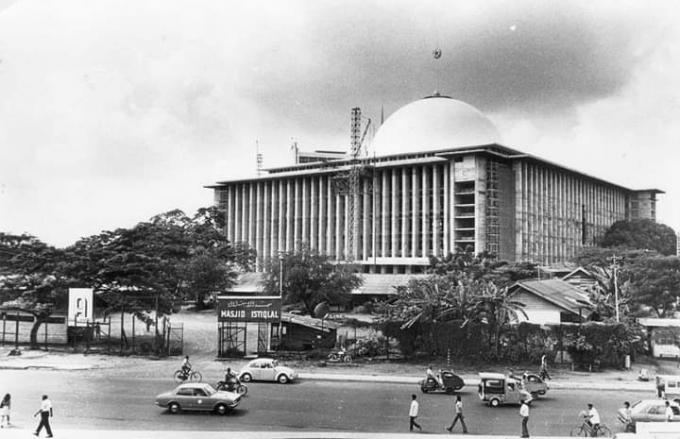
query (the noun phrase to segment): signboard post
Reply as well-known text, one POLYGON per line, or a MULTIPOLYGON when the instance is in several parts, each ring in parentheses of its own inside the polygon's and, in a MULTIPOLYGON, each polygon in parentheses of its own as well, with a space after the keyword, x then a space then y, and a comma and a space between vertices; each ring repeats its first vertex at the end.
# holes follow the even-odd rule
POLYGON ((69 288, 69 301, 67 326, 86 326, 93 320, 93 290, 90 288, 69 288))

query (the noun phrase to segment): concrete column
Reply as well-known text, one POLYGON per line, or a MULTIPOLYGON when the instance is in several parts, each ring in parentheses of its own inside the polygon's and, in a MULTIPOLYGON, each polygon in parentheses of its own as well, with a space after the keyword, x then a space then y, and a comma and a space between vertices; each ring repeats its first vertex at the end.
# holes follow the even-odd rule
POLYGON ((285 251, 289 252, 293 251, 293 206, 293 183, 289 178, 286 182, 286 242, 285 251))
POLYGON ((299 178, 294 178, 294 185, 293 189, 294 193, 294 201, 293 216, 292 220, 293 224, 293 241, 292 243, 294 252, 298 252, 300 242, 301 216, 301 182, 299 178))
POLYGON ((382 169, 382 227, 381 232, 382 238, 382 242, 381 257, 388 257, 389 255, 388 251, 389 229, 389 218, 388 214, 389 198, 390 191, 389 186, 389 182, 387 173, 387 169, 382 169))
POLYGON ((304 244, 311 245, 311 241, 309 233, 309 221, 310 223, 309 210, 310 204, 308 198, 310 194, 309 186, 310 182, 308 178, 303 177, 301 183, 302 188, 301 189, 302 194, 301 195, 302 199, 301 208, 301 233, 299 238, 300 242, 304 244))
POLYGON ((279 238, 278 233, 279 217, 277 192, 278 190, 278 181, 273 179, 270 183, 269 194, 269 237, 266 239, 270 240, 265 244, 269 245, 269 259, 271 260, 276 257, 278 249, 279 238))
POLYGON ((319 177, 313 176, 310 179, 310 203, 309 201, 310 209, 310 221, 309 244, 311 249, 318 250, 319 248, 317 237, 318 237, 318 213, 319 203, 317 190, 318 186, 319 177))
POLYGON ((424 165, 422 175, 422 237, 422 256, 425 257, 430 254, 429 241, 429 237, 431 236, 430 221, 430 192, 429 177, 431 174, 431 169, 429 165, 424 165))
POLYGON ((372 215, 371 203, 370 182, 365 178, 362 183, 362 189, 363 195, 362 199, 363 203, 362 214, 362 229, 361 250, 360 259, 364 260, 368 259, 369 251, 369 244, 372 240, 371 235, 371 224, 369 220, 371 213, 372 215))
POLYGON ((433 165, 433 182, 432 207, 433 217, 432 232, 433 239, 432 254, 436 257, 440 256, 440 251, 441 247, 440 242, 441 238, 440 233, 440 221, 441 223, 440 214, 440 169, 439 165, 433 165))
POLYGON ((278 241, 277 252, 280 253, 285 251, 286 241, 286 208, 285 187, 285 183, 283 179, 279 179, 281 180, 277 180, 278 192, 278 231, 277 235, 278 241))
POLYGON ((391 220, 390 224, 391 246, 391 255, 394 259, 399 256, 399 245, 400 241, 399 218, 400 213, 399 211, 400 204, 398 175, 401 170, 397 168, 393 168, 391 172, 391 220))
POLYGON ((409 177, 407 168, 401 168, 400 174, 401 182, 401 192, 400 201, 401 203, 400 210, 401 232, 400 249, 397 256, 405 258, 409 256, 409 242, 408 235, 410 223, 409 222, 409 177))
POLYGON ((254 209, 255 213, 254 231, 255 235, 254 246, 257 253, 256 271, 260 271, 262 266, 263 260, 262 235, 262 222, 263 218, 262 205, 262 182, 259 181, 251 184, 254 184, 253 192, 255 193, 254 209))
POLYGON ((412 231, 411 240, 411 256, 416 257, 420 256, 419 245, 421 237, 421 233, 420 229, 421 219, 420 215, 419 202, 421 199, 418 170, 418 167, 414 166, 411 170, 411 185, 412 207, 411 209, 412 213, 412 222, 411 227, 412 231))
POLYGON ((325 185, 326 177, 322 175, 318 179, 318 186, 319 184, 318 193, 317 220, 318 221, 317 228, 317 248, 320 254, 325 254, 326 250, 325 243, 325 226, 324 219, 326 215, 326 201, 325 203, 326 192, 325 185))
MULTIPOLYGON (((348 195, 343 197, 343 209, 344 207, 343 216, 343 259, 347 259, 350 254, 354 251, 350 248, 350 244, 349 239, 351 223, 350 210, 350 205, 352 202, 352 197, 348 195)), ((353 239, 357 239, 356 235, 353 239)))
POLYGON ((342 195, 336 193, 335 200, 335 204, 336 208, 335 213, 335 238, 334 236, 335 244, 335 259, 339 261, 343 259, 342 250, 343 252, 344 240, 343 234, 344 228, 343 221, 344 215, 342 203, 342 195))
POLYGON ((333 196, 332 181, 332 177, 328 177, 327 182, 326 188, 327 194, 327 207, 326 220, 327 224, 326 229, 326 255, 330 258, 334 258, 335 250, 333 237, 335 236, 335 227, 334 208, 335 204, 333 196))
POLYGON ((228 241, 233 242, 232 230, 233 222, 232 214, 233 212, 233 199, 230 185, 225 188, 221 190, 225 193, 227 198, 226 201, 225 226, 225 234, 228 241))
POLYGON ((444 220, 443 223, 443 232, 444 236, 443 243, 443 256, 447 255, 451 252, 450 237, 451 210, 450 193, 450 174, 451 170, 450 165, 451 162, 447 162, 443 167, 444 204, 443 209, 444 220))
POLYGON ((455 233, 455 166, 455 161, 449 161, 448 165, 449 173, 449 197, 448 201, 449 217, 449 250, 452 254, 456 252, 455 233))
POLYGON ((244 182, 241 186, 241 242, 248 243, 248 187, 244 182))

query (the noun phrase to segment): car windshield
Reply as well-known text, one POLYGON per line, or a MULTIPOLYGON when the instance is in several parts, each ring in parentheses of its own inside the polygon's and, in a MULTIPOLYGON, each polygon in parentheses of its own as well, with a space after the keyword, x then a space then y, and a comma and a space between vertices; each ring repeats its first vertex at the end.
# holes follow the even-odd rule
POLYGON ((273 360, 271 364, 273 368, 274 367, 277 367, 279 365, 277 360, 273 360))
POLYGON ((217 391, 215 388, 208 384, 206 384, 204 388, 203 388, 207 395, 208 396, 210 396, 217 392, 217 391))

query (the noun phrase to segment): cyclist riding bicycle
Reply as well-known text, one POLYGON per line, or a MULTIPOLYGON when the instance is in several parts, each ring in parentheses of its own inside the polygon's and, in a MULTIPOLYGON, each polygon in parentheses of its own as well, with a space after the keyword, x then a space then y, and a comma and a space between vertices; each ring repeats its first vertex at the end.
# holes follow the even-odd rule
POLYGON ((186 355, 183 360, 181 365, 181 369, 185 376, 188 377, 192 369, 192 365, 189 361, 189 357, 190 356, 186 355))
POLYGON ((598 431, 600 426, 600 417, 598 411, 594 407, 592 403, 587 403, 588 410, 585 416, 587 418, 586 422, 592 429, 592 437, 596 437, 598 431))

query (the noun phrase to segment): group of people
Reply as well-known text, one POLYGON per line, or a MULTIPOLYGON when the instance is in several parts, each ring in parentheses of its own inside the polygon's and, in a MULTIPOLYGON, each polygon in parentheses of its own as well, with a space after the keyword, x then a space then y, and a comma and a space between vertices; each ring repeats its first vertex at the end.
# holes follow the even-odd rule
MULTIPOLYGON (((33 433, 33 435, 38 436, 44 427, 47 434, 46 438, 52 438, 53 436, 49 420, 53 415, 52 404, 47 395, 42 395, 41 403, 39 410, 34 414, 34 418, 40 415, 40 420, 36 429, 33 433)), ((11 398, 11 394, 6 393, 0 402, 0 428, 10 427, 12 425, 10 421, 11 409, 12 403, 11 398)))

